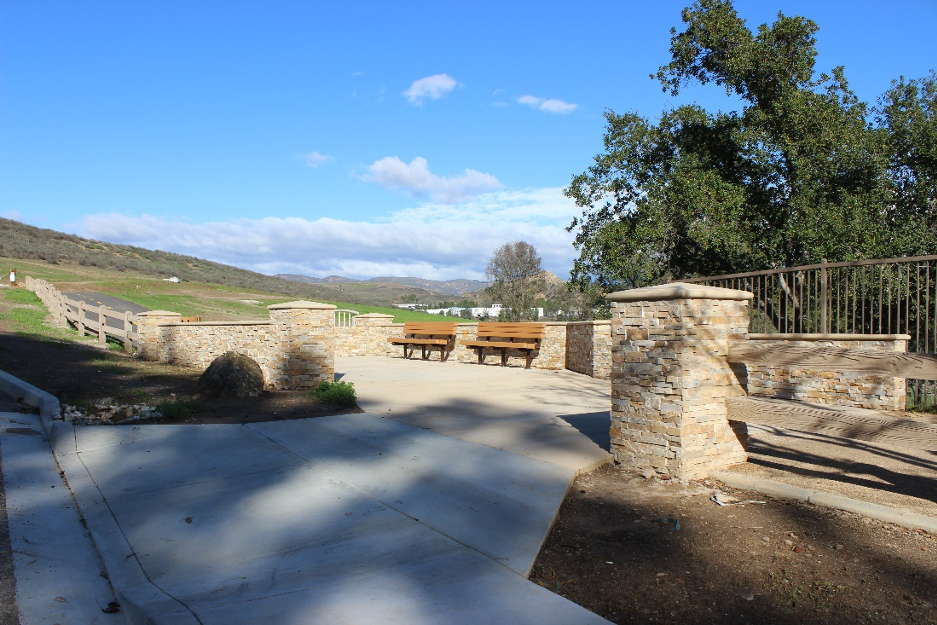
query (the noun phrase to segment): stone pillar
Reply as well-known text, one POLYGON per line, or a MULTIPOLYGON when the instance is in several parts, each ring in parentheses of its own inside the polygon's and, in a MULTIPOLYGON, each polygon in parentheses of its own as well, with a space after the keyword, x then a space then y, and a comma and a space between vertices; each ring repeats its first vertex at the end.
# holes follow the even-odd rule
POLYGON ((335 339, 334 305, 301 301, 268 306, 276 335, 278 348, 272 363, 273 376, 267 382, 274 389, 286 389, 316 388, 322 381, 333 381, 334 373, 335 339))
POLYGON ((179 322, 181 314, 169 311, 154 310, 136 313, 137 335, 136 347, 138 356, 147 360, 159 360, 162 347, 162 334, 159 324, 179 322))
POLYGON ((749 321, 747 303, 754 295, 742 291, 684 283, 662 285, 613 293, 607 296, 612 303, 612 367, 611 450, 617 461, 635 469, 684 480, 705 478, 710 471, 748 460, 740 439, 745 432, 734 432, 727 419, 726 398, 745 395, 745 390, 727 360, 729 342, 746 338, 749 321))

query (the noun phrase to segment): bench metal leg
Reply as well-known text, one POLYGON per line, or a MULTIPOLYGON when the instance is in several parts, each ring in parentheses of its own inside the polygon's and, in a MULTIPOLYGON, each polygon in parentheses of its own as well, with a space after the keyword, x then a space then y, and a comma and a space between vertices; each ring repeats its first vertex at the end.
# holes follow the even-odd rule
POLYGON ((425 345, 421 345, 421 356, 422 360, 427 360, 427 354, 426 347, 425 345))
POLYGON ((506 366, 507 357, 506 350, 508 348, 501 348, 501 365, 502 367, 506 366))
POLYGON ((531 367, 532 357, 532 350, 526 350, 526 367, 524 368, 528 369, 531 367))

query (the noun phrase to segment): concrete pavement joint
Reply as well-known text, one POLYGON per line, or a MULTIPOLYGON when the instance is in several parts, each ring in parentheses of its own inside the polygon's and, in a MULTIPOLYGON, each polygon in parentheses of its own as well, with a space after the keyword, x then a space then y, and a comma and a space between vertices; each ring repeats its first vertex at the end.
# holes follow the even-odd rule
POLYGON ((755 491, 771 496, 798 501, 854 513, 915 530, 921 530, 937 535, 937 518, 916 513, 901 511, 890 507, 813 490, 806 489, 770 480, 742 475, 724 471, 711 472, 711 476, 731 487, 755 491))

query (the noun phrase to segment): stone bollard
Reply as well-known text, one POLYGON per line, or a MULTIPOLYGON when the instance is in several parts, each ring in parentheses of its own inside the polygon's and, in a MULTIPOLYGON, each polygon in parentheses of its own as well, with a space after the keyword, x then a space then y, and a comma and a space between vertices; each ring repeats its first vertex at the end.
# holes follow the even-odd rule
POLYGON ((300 301, 268 306, 276 335, 277 352, 272 359, 272 376, 267 382, 274 389, 286 389, 316 388, 322 381, 334 381, 335 336, 334 305, 300 301))
POLYGON ((729 342, 746 338, 749 320, 747 303, 754 295, 742 291, 684 283, 662 285, 613 293, 606 297, 612 302, 612 367, 611 450, 616 460, 629 467, 683 480, 705 478, 710 471, 748 460, 743 447, 744 431, 735 432, 727 419, 726 398, 745 395, 745 390, 727 360, 729 342))
POLYGON ((161 353, 164 348, 162 334, 159 324, 179 322, 181 314, 169 311, 151 310, 136 314, 137 332, 137 340, 135 344, 137 348, 137 356, 147 360, 161 360, 161 353))

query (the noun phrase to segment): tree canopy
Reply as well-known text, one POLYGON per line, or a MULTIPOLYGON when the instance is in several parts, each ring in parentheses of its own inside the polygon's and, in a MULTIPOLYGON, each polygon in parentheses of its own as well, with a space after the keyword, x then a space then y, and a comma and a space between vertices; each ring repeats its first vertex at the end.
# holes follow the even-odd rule
POLYGON ((806 18, 779 15, 774 23, 751 31, 728 0, 701 0, 682 12, 684 31, 671 30, 671 61, 651 76, 674 96, 689 83, 716 84, 741 103, 740 111, 710 112, 692 103, 663 112, 656 124, 634 112, 620 114, 607 110, 604 149, 587 171, 575 177, 565 191, 584 211, 571 225, 579 255, 572 273, 573 283, 609 290, 695 276, 746 271, 811 263, 937 252, 935 225, 935 75, 920 80, 896 81, 873 110, 850 91, 842 66, 817 75, 815 69, 817 24, 806 18))
POLYGON ((486 290, 488 295, 495 301, 502 304, 500 318, 507 321, 536 318, 535 308, 537 297, 543 286, 539 277, 542 273, 541 258, 534 247, 522 240, 502 245, 496 250, 488 264, 485 274, 492 283, 486 290))

